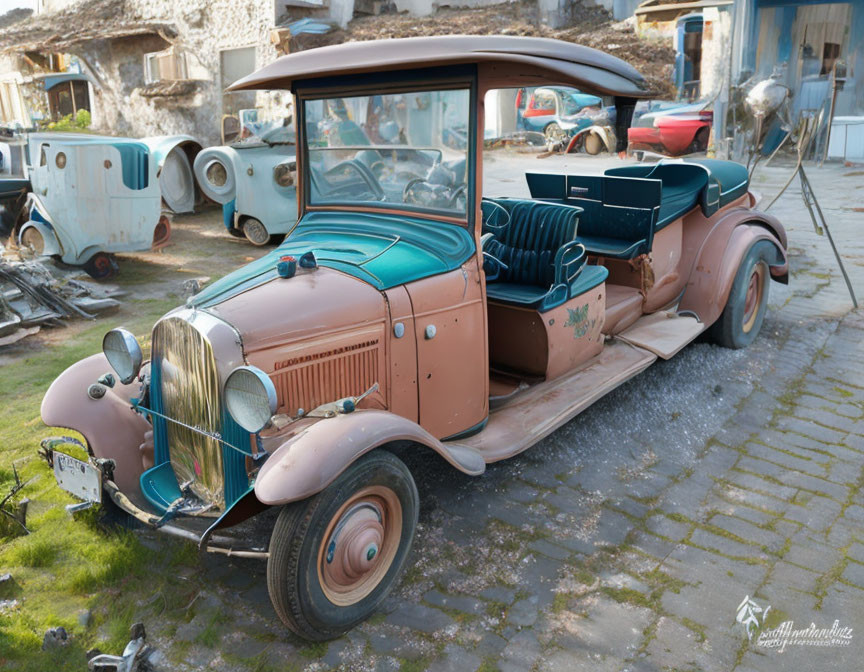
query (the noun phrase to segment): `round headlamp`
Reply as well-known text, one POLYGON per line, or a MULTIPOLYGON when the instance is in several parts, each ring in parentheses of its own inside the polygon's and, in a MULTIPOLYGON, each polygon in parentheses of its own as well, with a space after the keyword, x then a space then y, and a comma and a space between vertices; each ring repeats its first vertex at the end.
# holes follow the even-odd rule
POLYGON ((226 380, 224 388, 224 394, 226 406, 233 419, 242 427, 250 433, 256 433, 265 427, 277 409, 277 397, 275 387, 267 374, 255 366, 242 366, 231 372, 226 380))
POLYGON ((222 187, 226 185, 228 178, 226 167, 221 162, 214 160, 207 167, 205 173, 207 180, 215 187, 222 187))
POLYGON ((282 187, 289 187, 294 185, 294 171, 296 168, 296 164, 292 163, 282 163, 277 165, 274 169, 274 179, 277 184, 282 187))
POLYGON ((132 333, 121 327, 108 332, 103 339, 103 353, 123 384, 128 384, 135 380, 142 366, 143 356, 140 346, 132 333))

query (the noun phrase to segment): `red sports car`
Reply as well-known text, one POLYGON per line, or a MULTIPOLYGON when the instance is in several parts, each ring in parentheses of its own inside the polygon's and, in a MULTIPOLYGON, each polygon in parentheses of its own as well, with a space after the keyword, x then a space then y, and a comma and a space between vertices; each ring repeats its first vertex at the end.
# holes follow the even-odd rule
POLYGON ((710 134, 712 114, 709 110, 695 114, 677 116, 673 115, 654 117, 652 126, 633 126, 628 131, 629 149, 654 151, 673 156, 703 151, 707 148, 710 134))

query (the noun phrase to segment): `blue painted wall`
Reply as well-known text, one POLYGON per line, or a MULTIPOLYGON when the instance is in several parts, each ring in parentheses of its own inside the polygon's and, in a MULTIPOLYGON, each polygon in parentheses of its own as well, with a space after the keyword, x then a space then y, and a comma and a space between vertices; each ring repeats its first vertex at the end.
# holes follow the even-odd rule
POLYGON ((851 21, 841 57, 847 62, 847 80, 844 90, 838 95, 836 115, 864 115, 864 0, 851 0, 847 2, 832 2, 828 0, 756 0, 746 4, 751 15, 741 18, 749 23, 748 38, 742 47, 743 51, 741 62, 742 69, 764 76, 770 75, 774 66, 784 62, 788 63, 790 72, 797 71, 800 45, 794 44, 795 36, 793 31, 799 7, 806 5, 844 4, 851 7, 851 21), (759 34, 764 10, 773 10, 774 17, 771 35, 759 34), (762 40, 760 57, 760 40, 762 40))

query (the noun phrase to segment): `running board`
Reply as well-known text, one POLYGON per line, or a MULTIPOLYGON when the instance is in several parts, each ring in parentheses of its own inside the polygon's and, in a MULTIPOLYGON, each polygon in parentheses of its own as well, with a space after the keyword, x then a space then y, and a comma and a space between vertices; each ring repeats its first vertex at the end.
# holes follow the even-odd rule
POLYGON ((705 329, 705 325, 696 318, 690 315, 680 315, 670 311, 661 311, 642 317, 626 330, 616 335, 618 339, 647 350, 664 359, 668 360, 696 338, 705 329))
POLYGON ((534 385, 491 412, 486 428, 478 434, 466 439, 445 443, 446 446, 463 446, 479 452, 487 463, 505 459, 525 450, 569 421, 601 397, 644 370, 658 358, 655 354, 622 342, 612 341, 585 367, 556 379, 534 385))

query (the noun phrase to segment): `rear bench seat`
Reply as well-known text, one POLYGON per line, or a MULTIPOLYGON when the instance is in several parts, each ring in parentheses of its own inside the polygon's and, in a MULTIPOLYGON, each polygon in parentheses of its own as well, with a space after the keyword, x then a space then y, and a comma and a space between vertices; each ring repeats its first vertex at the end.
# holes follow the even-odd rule
POLYGON ((656 229, 662 228, 699 205, 706 217, 710 217, 720 208, 746 194, 749 187, 749 176, 746 167, 736 162, 713 159, 663 160, 655 165, 632 165, 605 171, 605 175, 610 176, 652 179, 659 179, 662 183, 662 196, 660 212, 656 229))
POLYGON ((607 170, 603 176, 571 176, 528 173, 526 177, 532 197, 551 202, 578 206, 584 210, 579 223, 578 240, 584 244, 589 254, 614 258, 629 259, 650 252, 654 233, 699 205, 707 218, 720 208, 747 193, 749 182, 746 167, 734 162, 708 159, 694 160, 663 160, 653 165, 634 165, 607 170))
POLYGON ((549 202, 578 206, 584 211, 580 219, 577 240, 585 245, 588 253, 606 257, 628 259, 650 252, 661 200, 661 181, 629 177, 593 176, 571 176, 528 173, 526 177, 532 196, 549 202))
POLYGON ((490 232, 494 236, 484 245, 484 251, 497 258, 507 266, 496 280, 487 283, 487 298, 508 304, 534 307, 540 312, 545 312, 602 283, 609 274, 604 267, 585 265, 586 257, 584 248, 575 238, 582 208, 567 205, 547 203, 539 200, 506 199, 486 199, 498 204, 508 212, 511 221, 504 227, 490 232))

